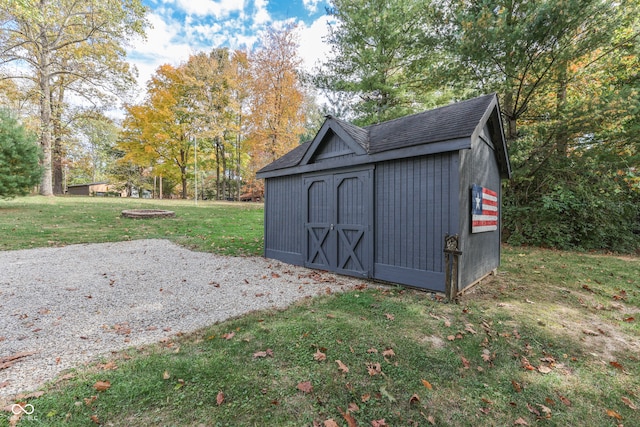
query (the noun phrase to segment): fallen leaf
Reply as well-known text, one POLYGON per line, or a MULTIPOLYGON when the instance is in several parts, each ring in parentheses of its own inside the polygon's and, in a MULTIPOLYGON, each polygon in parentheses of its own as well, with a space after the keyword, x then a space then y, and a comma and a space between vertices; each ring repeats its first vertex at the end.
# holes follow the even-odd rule
POLYGON ((521 417, 514 421, 514 425, 521 425, 528 426, 528 423, 521 417))
POLYGON ((380 363, 376 362, 377 363, 368 363, 366 364, 367 368, 367 370, 370 376, 374 376, 378 374, 381 374, 381 367, 380 363))
POLYGON ((526 405, 529 411, 534 414, 538 416, 540 416, 540 412, 533 406, 528 403, 526 405))
POLYGON ((553 370, 550 367, 542 365, 541 364, 538 368, 538 371, 544 374, 547 374, 551 372, 553 370))
POLYGON ((355 412, 359 411, 359 408, 357 404, 352 402, 353 403, 349 403, 348 407, 348 411, 351 412, 355 412))
POLYGON ((338 364, 339 370, 340 370, 344 373, 348 373, 349 372, 349 368, 342 362, 339 360, 334 361, 338 364))
POLYGON ((319 361, 319 362, 322 361, 326 360, 326 354, 322 352, 318 349, 314 355, 314 360, 319 361))
POLYGON ((470 365, 470 363, 464 356, 460 356, 462 362, 465 369, 469 369, 470 365))
POLYGON ((337 423, 332 419, 327 419, 329 420, 324 421, 324 426, 327 427, 339 427, 337 423))
POLYGON ((559 398, 561 402, 567 406, 571 406, 571 401, 567 398, 561 395, 559 395, 559 398))
POLYGON ((389 313, 385 313, 385 315, 387 319, 392 321, 396 319, 395 318, 394 315, 393 315, 389 313))
POLYGON ((98 391, 104 391, 108 390, 111 386, 111 383, 108 381, 97 381, 93 386, 94 389, 98 391))
POLYGON ((620 414, 613 410, 607 409, 606 412, 608 416, 615 418, 619 420, 622 420, 623 417, 620 414))
POLYGON ((472 334, 477 334, 477 333, 474 329, 472 324, 466 324, 465 327, 465 331, 466 331, 472 334))
POLYGON ((395 353, 393 349, 389 348, 389 349, 383 351, 382 354, 385 357, 394 357, 395 355, 395 353))
POLYGON ((387 427, 387 425, 384 418, 379 420, 372 420, 371 424, 372 426, 373 427, 387 427))
POLYGON ((478 410, 484 414, 489 414, 491 410, 492 409, 488 407, 486 408, 481 408, 478 410))
POLYGON ((512 380, 512 385, 514 389, 517 393, 520 393, 522 391, 522 387, 519 383, 514 380, 512 380))
POLYGON ((273 357, 273 350, 269 349, 265 350, 267 351, 259 351, 253 354, 253 357, 256 358, 263 358, 269 356, 269 357, 273 357))
POLYGON ((551 410, 551 409, 546 406, 541 404, 537 404, 541 409, 542 412, 548 415, 550 415, 552 411, 551 410))
POLYGON ((422 383, 427 389, 432 390, 433 388, 433 387, 427 380, 423 379, 421 381, 422 383))
POLYGON ((342 411, 340 407, 337 408, 343 417, 347 422, 348 427, 357 427, 357 423, 354 417, 350 414, 348 410, 345 412, 342 411))
POLYGON ((85 403, 86 406, 91 406, 92 403, 97 400, 98 396, 94 395, 93 395, 89 398, 85 398, 83 399, 85 403))
POLYGON ((448 338, 447 339, 450 341, 454 341, 456 337, 454 335, 450 335, 446 337, 448 338))
POLYGON ((100 423, 99 419, 97 415, 92 415, 90 418, 94 423, 99 425, 100 423))
POLYGON ((377 354, 378 352, 379 351, 375 348, 369 348, 367 351, 367 353, 372 354, 377 354))
POLYGON ((623 321, 627 322, 631 322, 635 320, 635 318, 633 317, 626 317, 628 318, 624 318, 623 321))
POLYGON ((102 370, 114 370, 118 369, 118 366, 112 361, 110 361, 103 365, 99 365, 102 370))
POLYGON ((361 401, 364 403, 368 402, 372 396, 368 393, 365 394, 361 396, 361 401))
POLYGON ((163 374, 163 379, 166 380, 170 379, 170 375, 168 371, 166 369, 163 374))
POLYGON ((535 370, 536 368, 532 365, 530 363, 528 359, 524 356, 522 356, 521 359, 521 364, 524 369, 531 370, 535 370))
POLYGON ((325 316, 330 319, 334 319, 337 317, 333 314, 330 313, 325 316))
POLYGON ((621 399, 629 408, 633 410, 637 410, 637 408, 630 399, 626 397, 622 397, 621 399))
POLYGON ((610 364, 613 367, 620 370, 624 370, 623 366, 619 363, 615 361, 611 361, 610 364))
POLYGON ((420 398, 415 392, 411 397, 409 401, 409 403, 410 405, 417 402, 420 402, 420 398))
POLYGON ((222 336, 224 339, 228 340, 232 339, 235 335, 235 332, 229 332, 231 333, 227 333, 222 336))
POLYGON ((225 401, 225 396, 223 392, 221 391, 219 391, 218 395, 217 393, 216 402, 219 407, 222 403, 226 402, 225 401))
POLYGON ((397 401, 397 399, 388 392, 384 386, 381 386, 380 389, 381 394, 387 398, 392 403, 397 401))
POLYGON ((313 387, 310 381, 304 381, 306 382, 301 382, 297 385, 297 389, 305 393, 312 393, 313 391, 313 387))

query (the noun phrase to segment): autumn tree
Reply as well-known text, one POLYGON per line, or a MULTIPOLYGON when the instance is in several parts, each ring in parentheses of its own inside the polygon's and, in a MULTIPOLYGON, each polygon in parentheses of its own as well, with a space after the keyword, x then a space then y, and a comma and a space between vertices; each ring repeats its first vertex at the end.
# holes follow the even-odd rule
POLYGON ((193 100, 183 68, 166 64, 159 67, 149 83, 145 103, 127 107, 119 148, 125 152, 124 161, 131 161, 135 164, 144 167, 151 167, 161 174, 176 177, 181 184, 181 197, 187 199, 188 169, 193 160, 194 138, 197 134, 197 117, 193 109, 193 100))
POLYGON ((233 161, 236 157, 232 155, 240 131, 238 118, 241 114, 241 100, 237 95, 239 90, 237 76, 238 66, 237 53, 232 55, 227 49, 215 49, 207 54, 203 52, 191 56, 183 67, 192 105, 194 123, 200 146, 213 154, 213 168, 215 175, 215 194, 218 199, 225 198, 228 191, 227 185, 232 172, 237 169, 233 161))
POLYGON ((53 113, 52 104, 55 94, 52 88, 56 81, 60 89, 68 87, 63 79, 73 80, 75 86, 104 93, 104 88, 116 89, 127 82, 131 82, 131 71, 125 61, 124 44, 134 36, 143 35, 147 24, 145 17, 146 9, 139 0, 90 0, 86 1, 64 0, 0 0, 0 45, 4 46, 0 54, 0 63, 4 79, 24 79, 32 82, 38 93, 40 126, 39 139, 43 152, 44 172, 39 192, 44 195, 52 195, 52 130, 53 113))
POLYGON ((305 130, 304 104, 304 95, 298 72, 301 62, 297 54, 298 45, 294 26, 288 26, 280 30, 269 28, 262 36, 260 47, 248 57, 252 83, 248 101, 249 107, 247 143, 251 161, 250 180, 254 176, 256 171, 263 166, 273 161, 299 144, 299 137, 305 130))

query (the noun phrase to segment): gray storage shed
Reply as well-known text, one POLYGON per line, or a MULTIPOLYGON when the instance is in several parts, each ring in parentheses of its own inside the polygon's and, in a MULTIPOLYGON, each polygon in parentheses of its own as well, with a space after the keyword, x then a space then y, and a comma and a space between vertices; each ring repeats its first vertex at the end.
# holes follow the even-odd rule
POLYGON ((500 221, 501 179, 511 177, 511 171, 497 97, 491 94, 390 121, 362 128, 329 115, 313 140, 299 146, 259 171, 257 177, 265 179, 265 256, 289 263, 351 275, 382 280, 435 291, 445 291, 445 235, 458 235, 459 266, 455 274, 460 291, 498 268, 500 261, 500 221))

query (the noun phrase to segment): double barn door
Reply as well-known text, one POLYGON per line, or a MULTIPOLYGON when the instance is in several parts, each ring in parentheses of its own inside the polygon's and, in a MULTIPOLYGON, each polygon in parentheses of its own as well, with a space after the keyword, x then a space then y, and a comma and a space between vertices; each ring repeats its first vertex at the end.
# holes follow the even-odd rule
POLYGON ((306 204, 305 237, 306 241, 305 266, 352 275, 372 277, 373 249, 372 228, 373 216, 372 169, 347 172, 304 177, 304 184, 306 191, 306 204))

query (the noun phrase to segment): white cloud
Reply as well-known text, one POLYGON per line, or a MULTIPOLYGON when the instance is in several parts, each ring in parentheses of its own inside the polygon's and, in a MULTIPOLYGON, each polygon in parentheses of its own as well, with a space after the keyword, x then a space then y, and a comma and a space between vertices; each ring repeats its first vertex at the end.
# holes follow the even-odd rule
MULTIPOLYGON (((268 0, 254 0, 252 8, 245 8, 246 0, 158 0, 148 16, 152 27, 147 30, 147 40, 135 42, 128 52, 129 61, 139 69, 139 102, 146 93, 146 84, 160 65, 168 63, 175 66, 186 61, 190 54, 226 46, 232 49, 252 49, 259 41, 259 34, 266 24, 270 24, 277 28, 296 21, 295 17, 284 21, 273 21, 267 10, 268 0), (231 14, 223 19, 203 15, 207 11, 212 14, 231 14), (177 7, 185 8, 184 12, 176 12, 177 7)), ((330 47, 322 40, 328 31, 328 17, 324 16, 307 25, 301 19, 297 22, 300 46, 299 55, 303 62, 303 68, 307 71, 311 71, 318 61, 325 59, 330 53, 330 47)))
POLYGON ((311 71, 315 65, 329 57, 331 53, 331 46, 324 41, 324 37, 328 35, 328 23, 331 17, 323 16, 314 21, 309 27, 302 22, 299 23, 300 44, 299 51, 299 55, 303 61, 303 68, 307 71, 311 71))
POLYGON ((253 17, 253 27, 256 28, 261 26, 271 21, 271 18, 267 10, 268 0, 255 0, 254 5, 255 9, 253 17))
POLYGON ((320 0, 303 0, 303 4, 305 9, 311 14, 313 14, 317 11, 320 0))
POLYGON ((221 0, 217 1, 211 0, 170 0, 171 2, 175 1, 175 4, 185 13, 197 16, 213 16, 219 19, 224 18, 235 12, 244 12, 245 0, 221 0))

